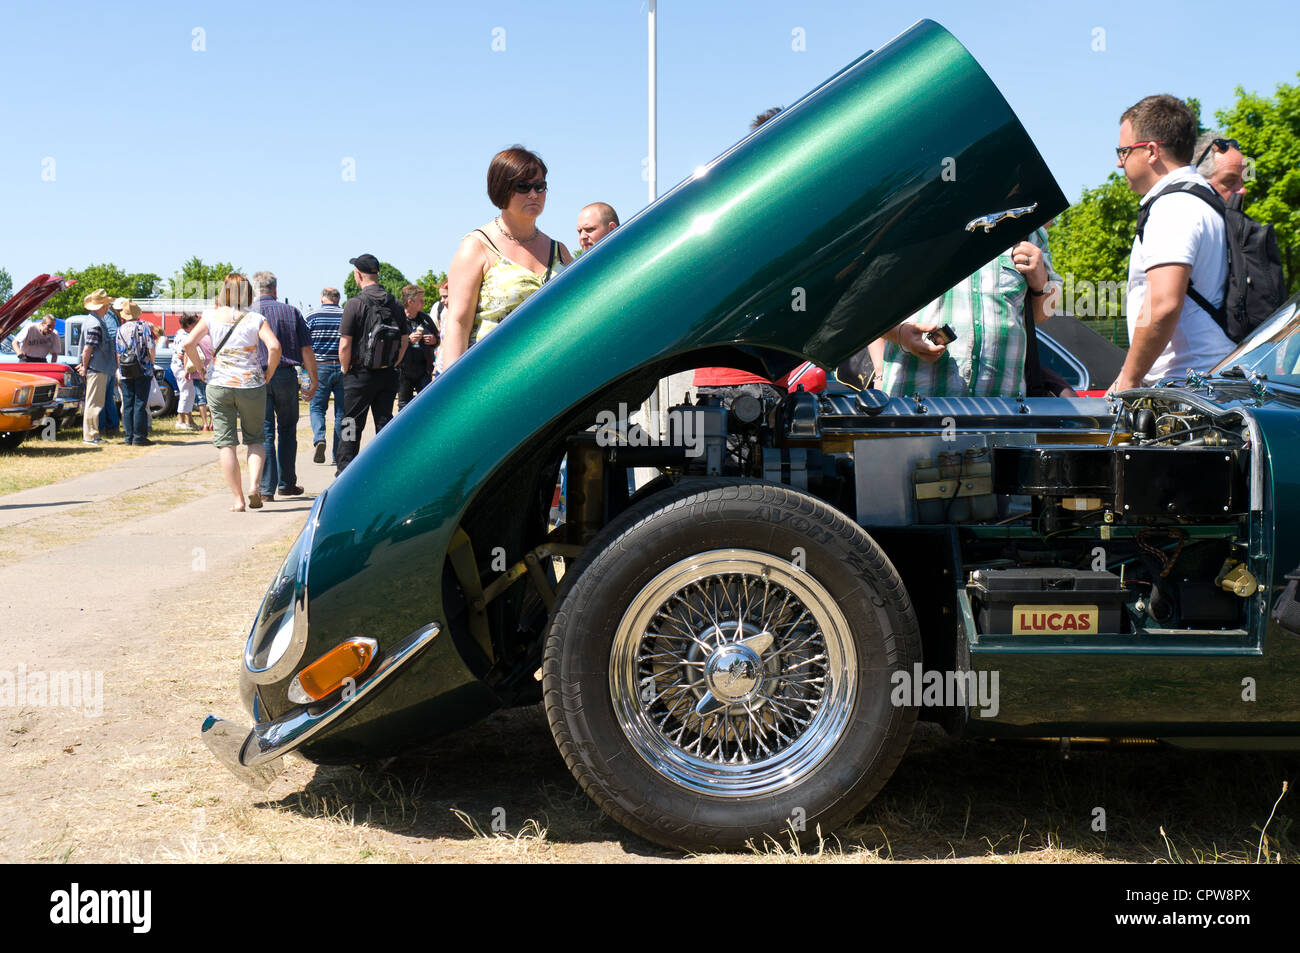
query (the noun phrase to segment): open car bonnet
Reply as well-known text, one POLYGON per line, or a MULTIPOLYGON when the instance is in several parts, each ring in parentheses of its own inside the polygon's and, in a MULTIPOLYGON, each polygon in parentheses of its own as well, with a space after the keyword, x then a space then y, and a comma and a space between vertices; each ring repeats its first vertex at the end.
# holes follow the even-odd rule
POLYGON ((49 298, 76 282, 56 275, 42 274, 33 279, 28 284, 0 306, 0 339, 6 337, 26 320, 49 298))
POLYGON ((354 464, 358 475, 337 487, 345 493, 382 472, 394 476, 392 452, 420 461, 420 471, 436 485, 470 491, 527 436, 610 381, 653 364, 663 371, 718 364, 752 368, 774 379, 807 358, 832 367, 1063 210, 1068 204, 1031 140, 994 84, 962 45, 937 23, 921 21, 879 50, 859 58, 615 231, 545 287, 461 359, 354 464))
MULTIPOLYGON (((392 639, 446 618, 439 581, 454 532, 471 506, 494 507, 532 493, 506 481, 534 473, 563 452, 563 434, 584 429, 608 400, 639 403, 661 375, 695 366, 745 366, 775 378, 807 358, 831 367, 1060 212, 1068 204, 1020 123, 988 76, 956 39, 934 22, 922 21, 877 51, 858 59, 640 213, 539 291, 397 416, 335 482, 318 508, 303 558, 311 578, 308 659, 354 634, 392 639)), ((254 636, 279 622, 282 599, 264 604, 254 636)))

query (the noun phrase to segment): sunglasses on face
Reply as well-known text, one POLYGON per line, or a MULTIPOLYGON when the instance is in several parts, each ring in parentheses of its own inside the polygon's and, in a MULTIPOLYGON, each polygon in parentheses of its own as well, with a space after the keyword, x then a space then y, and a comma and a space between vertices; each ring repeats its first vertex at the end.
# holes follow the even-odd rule
POLYGON ((548 186, 547 181, 545 179, 532 182, 519 182, 514 185, 514 191, 519 194, 525 195, 532 191, 536 191, 540 194, 546 194, 548 186))
POLYGON ((1124 162, 1133 149, 1143 146, 1156 145, 1162 145, 1166 143, 1159 141, 1144 141, 1125 146, 1117 146, 1116 151, 1117 157, 1119 162, 1124 162))
POLYGON ((1224 138, 1215 138, 1211 142, 1202 152, 1192 165, 1198 166, 1202 163, 1209 153, 1212 147, 1221 153, 1226 153, 1230 147, 1240 151, 1240 146, 1237 140, 1224 138))

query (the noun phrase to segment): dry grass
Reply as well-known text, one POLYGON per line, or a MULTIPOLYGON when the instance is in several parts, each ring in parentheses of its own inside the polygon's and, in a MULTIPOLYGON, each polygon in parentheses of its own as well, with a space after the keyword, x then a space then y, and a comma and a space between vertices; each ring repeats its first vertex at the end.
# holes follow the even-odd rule
MULTIPOLYGON (((134 459, 159 447, 176 446, 194 442, 211 443, 212 433, 178 429, 178 419, 175 415, 154 420, 149 438, 156 447, 126 446, 121 435, 102 438, 98 448, 82 444, 80 421, 70 421, 58 430, 58 440, 44 441, 33 435, 12 451, 0 453, 0 495, 49 484, 100 470, 117 463, 134 459)), ((302 402, 299 434, 310 429, 308 404, 302 402)))
MULTIPOLYGON (((103 438, 98 448, 81 443, 81 426, 70 423, 59 430, 58 440, 48 441, 32 436, 11 452, 0 453, 0 495, 45 485, 103 469, 114 464, 136 458, 151 451, 152 447, 126 446, 121 436, 103 438)), ((211 440, 211 434, 178 430, 175 416, 154 420, 150 438, 156 446, 174 446, 198 440, 211 440)))
POLYGON ((252 547, 217 587, 196 585, 166 611, 165 637, 152 640, 146 653, 121 647, 105 678, 111 698, 102 720, 83 719, 52 708, 0 712, 6 791, 22 797, 6 818, 0 811, 0 860, 46 862, 352 862, 915 863, 1295 863, 1294 827, 1300 802, 1282 793, 1300 773, 1300 755, 1195 753, 1163 748, 1075 749, 1068 761, 1050 748, 954 741, 924 724, 886 790, 853 822, 838 831, 816 831, 811 844, 800 844, 791 832, 752 841, 748 852, 683 855, 644 842, 613 823, 577 787, 556 751, 538 707, 501 712, 420 752, 365 766, 315 766, 293 755, 268 791, 251 792, 216 763, 198 738, 198 724, 208 711, 242 720, 237 695, 238 658, 251 616, 294 534, 252 547), (1094 830, 1096 807, 1105 810, 1106 830, 1094 830))

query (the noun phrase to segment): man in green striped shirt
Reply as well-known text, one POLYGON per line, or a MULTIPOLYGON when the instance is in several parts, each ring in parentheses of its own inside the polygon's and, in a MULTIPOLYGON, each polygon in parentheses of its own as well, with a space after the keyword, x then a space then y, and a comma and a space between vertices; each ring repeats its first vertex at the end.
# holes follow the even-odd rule
POLYGON ((1025 394, 1024 366, 1027 340, 1024 317, 1027 298, 1037 323, 1049 317, 1045 303, 1048 285, 1061 279, 1052 269, 1045 230, 1039 229, 1026 241, 1021 241, 880 338, 884 342, 879 388, 892 396, 979 397, 1009 397, 1025 394), (958 337, 946 345, 933 343, 926 335, 931 331, 949 324, 958 337))

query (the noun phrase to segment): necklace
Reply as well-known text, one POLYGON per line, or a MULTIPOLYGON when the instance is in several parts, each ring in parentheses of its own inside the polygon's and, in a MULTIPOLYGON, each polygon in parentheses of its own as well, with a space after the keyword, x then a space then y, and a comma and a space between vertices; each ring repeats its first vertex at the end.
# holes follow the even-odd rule
POLYGON ((524 245, 536 239, 539 235, 539 231, 535 225, 533 235, 526 239, 521 240, 515 237, 506 230, 499 214, 495 220, 497 226, 503 236, 518 245, 524 245))

